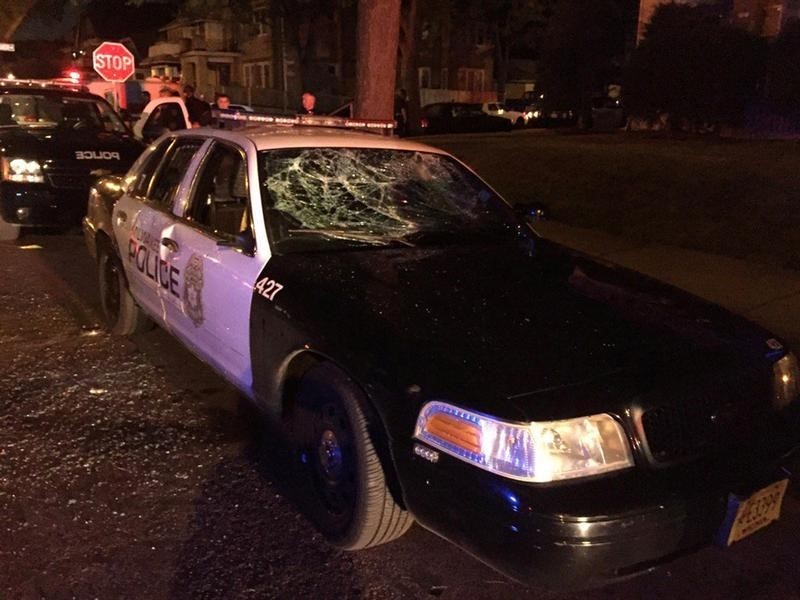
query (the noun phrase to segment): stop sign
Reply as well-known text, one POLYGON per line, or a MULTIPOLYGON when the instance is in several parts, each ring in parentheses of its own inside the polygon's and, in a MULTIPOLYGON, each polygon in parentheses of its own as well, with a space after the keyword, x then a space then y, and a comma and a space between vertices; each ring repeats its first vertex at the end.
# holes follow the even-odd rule
POLYGON ((93 51, 93 66, 95 71, 104 79, 110 82, 124 82, 134 74, 135 67, 133 54, 123 45, 115 42, 103 42, 93 51))

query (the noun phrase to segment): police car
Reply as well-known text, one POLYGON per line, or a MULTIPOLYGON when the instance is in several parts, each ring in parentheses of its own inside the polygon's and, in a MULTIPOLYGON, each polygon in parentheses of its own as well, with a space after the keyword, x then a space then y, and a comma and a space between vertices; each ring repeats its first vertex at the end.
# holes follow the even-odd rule
MULTIPOLYGON (((228 131, 198 129, 169 133, 151 144, 124 178, 108 178, 92 191, 85 228, 89 250, 97 257, 102 306, 112 332, 130 335, 151 319, 169 331, 246 395, 282 430, 308 514, 330 542, 343 549, 362 549, 396 539, 416 521, 518 580, 554 587, 585 587, 636 574, 712 541, 728 545, 777 519, 789 476, 783 467, 799 440, 798 362, 779 339, 747 321, 665 285, 624 270, 603 265, 538 237, 484 181, 448 153, 416 142, 337 128, 309 126, 315 118, 293 118, 255 129, 228 131)), ((346 124, 324 117, 320 125, 346 124)))
POLYGON ((143 145, 135 140, 130 131, 106 101, 94 95, 60 86, 44 81, 0 80, 0 239, 16 239, 22 227, 67 227, 79 225, 85 213, 87 192, 97 176, 110 173, 124 174, 142 151, 143 145))

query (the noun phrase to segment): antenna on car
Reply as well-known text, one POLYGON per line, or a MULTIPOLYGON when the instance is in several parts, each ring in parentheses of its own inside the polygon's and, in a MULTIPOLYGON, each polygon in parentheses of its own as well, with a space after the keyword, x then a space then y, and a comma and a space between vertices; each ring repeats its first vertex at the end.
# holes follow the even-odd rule
POLYGON ((327 127, 357 129, 379 132, 390 136, 392 131, 396 126, 395 120, 364 119, 339 117, 323 115, 273 115, 260 113, 237 111, 227 111, 215 110, 211 112, 217 120, 241 124, 241 126, 256 126, 268 124, 321 127, 327 127))

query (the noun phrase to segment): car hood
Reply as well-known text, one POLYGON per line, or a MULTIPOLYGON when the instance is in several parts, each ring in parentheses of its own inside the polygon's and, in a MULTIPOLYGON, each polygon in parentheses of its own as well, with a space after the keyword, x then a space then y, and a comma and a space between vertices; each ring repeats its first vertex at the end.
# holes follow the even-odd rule
POLYGON ((743 360, 764 359, 768 334, 750 323, 670 287, 625 270, 608 267, 545 242, 539 242, 535 253, 517 244, 478 244, 470 246, 363 250, 278 256, 270 260, 264 274, 285 286, 272 306, 306 332, 308 345, 330 355, 366 380, 380 378, 397 389, 420 388, 428 397, 453 398, 476 409, 498 414, 497 399, 504 398, 507 417, 530 418, 537 399, 551 417, 558 411, 552 391, 570 389, 573 405, 588 402, 584 410, 593 410, 591 398, 622 393, 622 387, 631 386, 626 395, 698 369, 727 368, 743 360), (581 391, 588 386, 592 391, 584 398, 581 391))
POLYGON ((143 150, 144 146, 130 135, 91 130, 67 130, 60 128, 44 128, 2 127, 0 131, 0 137, 3 155, 43 161, 53 161, 59 164, 92 169, 102 168, 116 173, 126 171, 143 150))

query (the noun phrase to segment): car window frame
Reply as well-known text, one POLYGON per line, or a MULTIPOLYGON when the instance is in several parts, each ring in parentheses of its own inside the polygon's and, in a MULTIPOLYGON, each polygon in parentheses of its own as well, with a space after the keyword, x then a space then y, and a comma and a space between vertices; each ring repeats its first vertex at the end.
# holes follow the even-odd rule
POLYGON ((203 146, 206 140, 199 136, 171 136, 168 139, 170 142, 164 153, 161 157, 158 167, 151 177, 147 187, 146 196, 134 196, 138 200, 147 205, 148 207, 174 216, 173 209, 177 199, 176 195, 181 188, 181 183, 185 180, 187 175, 191 170, 191 164, 196 157, 198 152, 202 151, 203 146), (187 167, 187 173, 184 174, 173 194, 171 202, 167 203, 156 201, 151 197, 153 184, 162 172, 165 166, 165 159, 173 152, 177 145, 184 144, 198 144, 194 154, 187 167))
POLYGON ((246 207, 249 227, 254 243, 253 252, 242 252, 248 256, 254 256, 257 252, 258 245, 253 216, 252 187, 249 170, 248 158, 246 149, 232 141, 216 138, 208 138, 209 144, 194 171, 186 202, 182 205, 180 214, 176 215, 177 219, 194 230, 214 241, 233 241, 236 236, 218 232, 203 223, 188 217, 196 201, 201 178, 216 148, 223 147, 231 150, 239 154, 244 163, 246 195, 246 207))
POLYGON ((150 149, 141 158, 141 163, 137 166, 136 175, 126 191, 130 197, 143 202, 147 202, 147 193, 158 170, 157 166, 149 176, 149 182, 143 196, 139 189, 142 181, 145 176, 145 172, 152 161, 161 160, 175 140, 176 136, 170 136, 158 143, 151 144, 150 149))
POLYGON ((189 125, 178 101, 174 101, 172 102, 166 102, 156 105, 148 116, 143 125, 143 131, 155 125, 163 128, 169 131, 177 131, 189 128, 189 125), (178 113, 183 122, 182 126, 180 125, 175 129, 171 129, 162 123, 160 122, 163 115, 168 110, 173 110, 178 113))

